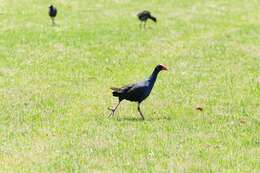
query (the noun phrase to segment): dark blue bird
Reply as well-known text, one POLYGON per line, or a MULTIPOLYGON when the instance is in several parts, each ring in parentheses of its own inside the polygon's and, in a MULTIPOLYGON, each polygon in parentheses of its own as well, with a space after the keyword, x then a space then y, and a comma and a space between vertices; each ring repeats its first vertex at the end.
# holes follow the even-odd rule
POLYGON ((112 111, 110 115, 110 116, 115 114, 114 113, 118 107, 121 102, 121 101, 126 100, 134 102, 138 102, 138 111, 140 114, 143 120, 144 120, 144 118, 143 114, 140 109, 140 106, 141 102, 145 100, 150 94, 155 82, 156 82, 157 76, 160 71, 164 70, 168 70, 167 67, 161 64, 160 64, 156 66, 153 72, 149 78, 145 80, 141 81, 137 83, 127 85, 120 88, 111 87, 113 96, 120 98, 119 99, 119 101, 115 108, 111 109, 111 108, 108 109, 112 111))
POLYGON ((140 28, 143 22, 144 23, 144 27, 145 29, 146 22, 149 18, 150 19, 156 23, 157 21, 156 17, 152 16, 150 12, 150 11, 145 10, 137 14, 138 19, 141 21, 140 28))
POLYGON ((55 21, 54 20, 57 14, 57 9, 52 5, 50 5, 49 8, 49 15, 51 18, 53 26, 54 24, 55 26, 55 21))

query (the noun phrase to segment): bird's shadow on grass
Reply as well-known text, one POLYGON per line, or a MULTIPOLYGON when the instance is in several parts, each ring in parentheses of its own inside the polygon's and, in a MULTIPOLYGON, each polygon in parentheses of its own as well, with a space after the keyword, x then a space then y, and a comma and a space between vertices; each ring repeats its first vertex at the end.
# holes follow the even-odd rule
POLYGON ((60 25, 56 23, 54 24, 50 24, 51 27, 60 27, 60 25))
POLYGON ((169 121, 172 119, 169 117, 159 117, 147 118, 144 120, 138 117, 121 117, 123 118, 118 118, 115 120, 120 121, 126 121, 139 122, 154 121, 169 121))
POLYGON ((149 26, 145 28, 139 28, 141 32, 147 32, 151 30, 154 30, 154 27, 150 26, 149 26))

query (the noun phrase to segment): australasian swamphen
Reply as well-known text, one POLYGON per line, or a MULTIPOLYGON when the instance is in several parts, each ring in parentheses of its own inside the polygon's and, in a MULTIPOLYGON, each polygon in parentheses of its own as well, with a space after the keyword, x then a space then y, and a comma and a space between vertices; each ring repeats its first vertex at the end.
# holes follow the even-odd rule
POLYGON ((145 28, 146 22, 149 18, 150 19, 156 23, 157 21, 156 17, 152 16, 150 12, 146 10, 143 11, 137 14, 138 19, 141 21, 140 27, 143 21, 144 25, 144 29, 145 28))
POLYGON ((127 85, 120 88, 111 87, 113 96, 120 98, 119 99, 119 101, 117 105, 112 109, 110 108, 108 109, 112 111, 110 115, 110 116, 113 115, 116 110, 121 102, 121 101, 126 100, 134 102, 138 102, 138 111, 140 114, 143 120, 144 120, 144 117, 142 112, 141 111, 140 106, 141 102, 145 100, 149 95, 150 94, 155 82, 156 82, 157 76, 160 71, 164 70, 168 70, 167 67, 161 64, 160 64, 156 66, 153 72, 149 78, 145 80, 141 81, 137 83, 127 85))
POLYGON ((54 24, 55 26, 55 21, 54 20, 57 14, 57 8, 56 8, 52 5, 50 5, 49 8, 49 15, 51 18, 53 26, 54 24))

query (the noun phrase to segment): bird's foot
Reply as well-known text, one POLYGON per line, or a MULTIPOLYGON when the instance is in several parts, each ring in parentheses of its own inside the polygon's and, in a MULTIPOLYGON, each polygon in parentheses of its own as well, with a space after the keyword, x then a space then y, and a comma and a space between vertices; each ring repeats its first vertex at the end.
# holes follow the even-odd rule
POLYGON ((110 112, 109 117, 113 116, 115 111, 115 109, 107 107, 109 108, 107 109, 111 111, 111 114, 110 112))
POLYGON ((145 120, 144 116, 142 115, 141 114, 141 119, 144 120, 145 120))

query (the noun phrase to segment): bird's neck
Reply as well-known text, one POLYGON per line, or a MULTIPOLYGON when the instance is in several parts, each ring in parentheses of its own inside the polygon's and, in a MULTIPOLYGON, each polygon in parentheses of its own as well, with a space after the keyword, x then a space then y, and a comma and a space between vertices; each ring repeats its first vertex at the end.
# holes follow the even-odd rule
POLYGON ((150 15, 149 18, 155 22, 156 22, 156 18, 155 17, 150 15))
POLYGON ((157 78, 159 71, 156 70, 155 69, 151 75, 148 80, 153 84, 154 84, 157 78))

